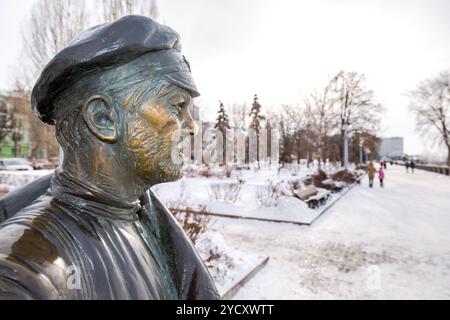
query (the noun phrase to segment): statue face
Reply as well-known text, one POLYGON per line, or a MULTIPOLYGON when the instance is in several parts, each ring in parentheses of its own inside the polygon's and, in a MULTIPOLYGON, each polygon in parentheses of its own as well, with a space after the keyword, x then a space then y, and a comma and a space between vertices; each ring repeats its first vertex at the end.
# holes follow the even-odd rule
POLYGON ((189 111, 192 103, 191 97, 188 91, 173 85, 167 85, 152 98, 146 99, 138 106, 136 106, 136 111, 127 117, 126 124, 127 128, 125 146, 126 157, 136 175, 151 184, 176 180, 182 177, 182 161, 176 161, 182 159, 182 143, 186 135, 194 134, 194 124, 189 111))

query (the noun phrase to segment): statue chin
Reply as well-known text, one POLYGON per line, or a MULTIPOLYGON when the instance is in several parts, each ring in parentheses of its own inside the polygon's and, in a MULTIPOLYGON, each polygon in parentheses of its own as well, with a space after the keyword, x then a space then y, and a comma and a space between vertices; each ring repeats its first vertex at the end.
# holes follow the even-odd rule
POLYGON ((166 164, 161 162, 160 167, 160 173, 161 171, 160 178, 160 183, 164 182, 168 182, 175 181, 181 179, 183 175, 182 170, 182 164, 178 165, 171 162, 166 164))

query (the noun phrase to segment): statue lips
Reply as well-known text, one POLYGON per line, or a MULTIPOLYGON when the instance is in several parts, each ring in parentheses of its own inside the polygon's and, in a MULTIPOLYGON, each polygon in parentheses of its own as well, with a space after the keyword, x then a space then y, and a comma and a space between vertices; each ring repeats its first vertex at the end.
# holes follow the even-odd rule
POLYGON ((174 148, 175 153, 173 153, 177 155, 180 157, 181 161, 185 155, 184 152, 184 142, 187 137, 189 137, 189 135, 188 133, 183 131, 178 139, 178 141, 173 148, 174 148))

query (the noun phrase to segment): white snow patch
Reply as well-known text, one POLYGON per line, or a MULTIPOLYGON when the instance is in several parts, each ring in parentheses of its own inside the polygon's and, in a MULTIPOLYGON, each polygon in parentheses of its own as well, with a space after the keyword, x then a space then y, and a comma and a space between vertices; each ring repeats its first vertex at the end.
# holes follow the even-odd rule
POLYGON ((12 171, 2 170, 0 173, 0 184, 8 187, 10 191, 23 186, 48 174, 54 172, 54 170, 40 170, 18 171, 12 171))
POLYGON ((254 269, 264 258, 252 254, 244 253, 229 246, 228 246, 223 237, 220 233, 212 231, 207 231, 200 235, 195 245, 201 257, 208 269, 214 281, 221 296, 225 294, 230 289, 239 281, 254 269))

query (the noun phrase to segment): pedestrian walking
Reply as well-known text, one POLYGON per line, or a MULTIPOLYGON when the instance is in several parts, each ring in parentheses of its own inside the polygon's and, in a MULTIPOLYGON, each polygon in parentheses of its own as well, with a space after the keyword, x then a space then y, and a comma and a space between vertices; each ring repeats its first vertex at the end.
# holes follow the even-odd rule
POLYGON ((409 161, 405 161, 406 173, 409 173, 409 169, 410 165, 409 161))
POLYGON ((378 172, 380 184, 380 188, 381 186, 383 189, 384 185, 385 174, 383 168, 384 167, 380 167, 379 171, 378 172))
POLYGON ((374 168, 374 164, 372 161, 368 164, 367 171, 369 179, 369 187, 371 188, 373 187, 373 183, 375 175, 375 174, 377 171, 375 167, 374 168))
POLYGON ((410 165, 412 173, 414 173, 415 165, 415 164, 414 160, 411 160, 410 165))

